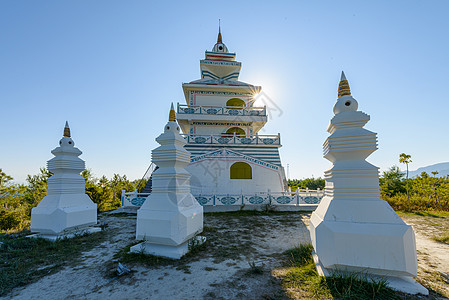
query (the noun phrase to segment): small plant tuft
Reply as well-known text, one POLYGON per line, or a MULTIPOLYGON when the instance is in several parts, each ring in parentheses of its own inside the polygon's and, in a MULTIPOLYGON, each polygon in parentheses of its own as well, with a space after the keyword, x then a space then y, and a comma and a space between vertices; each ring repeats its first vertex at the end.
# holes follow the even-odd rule
POLYGON ((443 243, 449 244, 449 233, 445 234, 441 235, 443 236, 434 236, 432 239, 438 242, 443 243))
POLYGON ((263 270, 264 265, 257 265, 255 261, 250 261, 248 263, 250 267, 249 272, 248 270, 247 274, 263 274, 264 272, 264 268, 263 270))
POLYGON ((309 244, 302 244, 299 246, 292 249, 288 250, 285 252, 288 256, 290 259, 290 264, 298 267, 306 265, 313 263, 312 252, 313 248, 312 244, 308 243, 309 244))
POLYGON ((176 268, 176 270, 181 270, 186 274, 191 274, 190 266, 189 265, 181 264, 182 265, 178 265, 176 268))
POLYGON ((205 250, 207 241, 204 236, 197 236, 188 241, 188 253, 184 256, 191 256, 195 255, 200 252, 204 250, 205 250))
POLYGON ((269 202, 263 206, 263 212, 267 214, 269 214, 273 212, 275 212, 275 205, 273 205, 271 198, 270 196, 269 202))

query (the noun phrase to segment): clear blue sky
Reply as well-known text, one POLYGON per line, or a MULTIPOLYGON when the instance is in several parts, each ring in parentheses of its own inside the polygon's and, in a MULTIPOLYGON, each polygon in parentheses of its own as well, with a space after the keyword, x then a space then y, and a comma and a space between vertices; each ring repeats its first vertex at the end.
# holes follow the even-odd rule
POLYGON ((81 157, 96 176, 124 174, 133 179, 141 177, 150 162, 151 149, 157 146, 154 140, 162 131, 167 120, 170 101, 185 103, 180 83, 200 79, 199 61, 216 42, 218 19, 222 20, 223 41, 242 63, 240 80, 262 86, 263 90, 282 110, 272 116, 265 128, 265 134, 281 133, 281 158, 285 167, 289 164, 291 178, 319 177, 331 164, 322 157, 322 145, 328 134, 325 130, 331 117, 341 70, 345 71, 354 97, 359 101, 359 109, 372 117, 366 128, 378 133, 379 149, 368 160, 383 170, 397 163, 399 154, 404 151, 412 156, 411 169, 449 160, 449 140, 447 130, 449 114, 449 17, 449 1, 256 1, 99 1, 24 1, 2 0, 0 4, 0 167, 18 182, 23 182, 28 174, 36 174, 52 156, 50 152, 61 138, 65 121, 69 121, 75 143, 84 152, 81 157))

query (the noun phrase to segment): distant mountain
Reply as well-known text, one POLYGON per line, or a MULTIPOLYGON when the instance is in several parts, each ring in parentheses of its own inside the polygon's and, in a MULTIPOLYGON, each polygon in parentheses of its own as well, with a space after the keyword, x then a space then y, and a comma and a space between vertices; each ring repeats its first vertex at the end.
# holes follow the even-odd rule
POLYGON ((409 171, 409 177, 414 177, 419 175, 423 172, 425 172, 431 176, 432 176, 431 172, 435 171, 439 172, 438 173, 437 177, 440 177, 449 175, 449 162, 443 162, 445 163, 440 163, 424 167, 418 168, 417 170, 413 171, 409 171))

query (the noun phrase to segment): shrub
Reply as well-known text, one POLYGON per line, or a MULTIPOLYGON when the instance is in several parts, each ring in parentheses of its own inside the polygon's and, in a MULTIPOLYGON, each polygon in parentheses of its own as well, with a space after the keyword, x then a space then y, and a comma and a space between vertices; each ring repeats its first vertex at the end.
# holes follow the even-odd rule
POLYGON ((14 211, 10 211, 2 210, 0 212, 0 230, 8 230, 13 229, 20 226, 22 217, 19 212, 14 211))

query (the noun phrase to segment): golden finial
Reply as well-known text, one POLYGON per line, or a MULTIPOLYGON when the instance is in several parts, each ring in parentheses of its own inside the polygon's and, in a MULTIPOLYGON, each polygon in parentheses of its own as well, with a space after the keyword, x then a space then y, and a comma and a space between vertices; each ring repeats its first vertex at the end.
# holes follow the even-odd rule
POLYGON ((221 21, 219 18, 219 31, 217 41, 217 43, 222 43, 221 27, 221 21))
POLYGON ((338 98, 339 98, 346 95, 351 95, 351 93, 348 81, 345 76, 344 72, 342 70, 341 79, 339 84, 338 93, 338 98))
POLYGON ((64 127, 64 132, 63 136, 66 137, 71 137, 70 130, 69 126, 67 121, 66 120, 65 129, 64 127))
POLYGON ((173 103, 171 103, 171 107, 169 115, 169 120, 170 122, 174 122, 176 121, 176 117, 174 108, 173 103))

